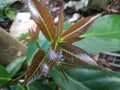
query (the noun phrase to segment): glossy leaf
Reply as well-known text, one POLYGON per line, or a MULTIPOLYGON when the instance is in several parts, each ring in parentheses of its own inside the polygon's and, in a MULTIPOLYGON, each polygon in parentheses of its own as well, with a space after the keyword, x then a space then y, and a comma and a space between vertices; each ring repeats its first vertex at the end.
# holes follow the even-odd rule
POLYGON ((107 15, 103 16, 97 19, 95 22, 87 32, 80 37, 84 37, 86 38, 78 42, 77 42, 73 44, 89 52, 101 52, 112 51, 116 51, 120 50, 120 32, 119 28, 120 24, 120 20, 119 22, 120 16, 118 15, 107 15))
POLYGON ((94 20, 95 22, 96 18, 97 18, 102 14, 99 14, 95 16, 93 17, 94 16, 90 16, 81 20, 80 20, 69 28, 69 29, 64 32, 62 36, 62 40, 65 41, 67 40, 65 39, 69 39, 78 37, 82 34, 85 33, 92 24, 94 20))
POLYGON ((88 53, 81 49, 75 46, 68 44, 64 44, 60 47, 62 47, 63 55, 65 59, 71 62, 75 62, 76 63, 88 65, 98 66, 96 62, 88 53))
POLYGON ((36 81, 32 83, 27 86, 27 89, 30 90, 52 90, 50 87, 42 82, 38 81, 36 81))
POLYGON ((1 87, 5 84, 9 82, 11 79, 10 75, 8 73, 4 67, 0 65, 0 87, 1 87))
POLYGON ((111 71, 104 70, 104 71, 99 69, 95 67, 87 66, 81 66, 78 68, 71 68, 63 67, 64 70, 68 78, 68 80, 67 82, 65 78, 62 74, 56 67, 51 70, 51 74, 54 80, 62 90, 118 90, 120 89, 119 85, 120 87, 120 73, 115 72, 111 71))
POLYGON ((53 40, 56 36, 56 34, 55 36, 56 32, 53 19, 51 15, 45 7, 37 0, 32 0, 34 1, 30 0, 28 2, 28 5, 33 18, 36 22, 38 25, 38 26, 44 34, 48 40, 53 41, 53 40))
POLYGON ((30 66, 29 65, 28 69, 26 73, 26 76, 24 84, 25 86, 31 79, 32 81, 32 77, 34 80, 33 79, 33 81, 37 79, 40 77, 37 77, 34 79, 34 76, 37 72, 38 73, 39 70, 42 65, 45 61, 45 52, 43 51, 38 51, 35 55, 30 66))
POLYGON ((6 69, 12 78, 15 74, 16 76, 16 74, 21 68, 26 58, 27 57, 20 57, 16 59, 8 65, 7 65, 6 69))
POLYGON ((59 46, 55 48, 54 45, 51 45, 51 46, 48 52, 47 57, 47 62, 49 65, 50 69, 56 65, 57 63, 58 62, 59 62, 62 56, 62 52, 60 47, 59 46))
POLYGON ((75 42, 74 45, 85 50, 86 51, 90 53, 96 53, 110 51, 119 51, 120 49, 120 40, 118 39, 116 39, 112 38, 114 39, 109 38, 105 38, 93 37, 88 37, 90 38, 86 38, 78 42, 75 42))
POLYGON ((94 37, 109 38, 115 38, 120 39, 120 34, 119 36, 120 32, 119 28, 120 26, 120 20, 119 22, 120 16, 118 15, 107 15, 103 16, 97 19, 95 22, 90 28, 83 36, 82 34, 82 37, 86 37, 86 38, 90 37, 94 37))

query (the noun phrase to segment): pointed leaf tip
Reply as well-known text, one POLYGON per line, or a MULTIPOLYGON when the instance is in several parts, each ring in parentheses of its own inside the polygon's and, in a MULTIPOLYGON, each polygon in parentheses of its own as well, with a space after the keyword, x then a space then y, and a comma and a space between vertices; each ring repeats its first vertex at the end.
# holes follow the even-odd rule
POLYGON ((100 14, 99 14, 95 16, 90 16, 85 18, 81 20, 80 20, 72 26, 62 34, 62 39, 63 41, 67 41, 69 39, 77 38, 78 37, 87 31, 88 29, 96 19, 100 16, 102 15, 100 14))
POLYGON ((33 18, 37 24, 38 26, 44 34, 46 38, 50 41, 53 41, 56 36, 56 32, 54 22, 52 17, 48 10, 37 0, 29 0, 28 3, 29 8, 33 18))
POLYGON ((63 44, 62 47, 63 54, 66 60, 67 59, 69 61, 74 62, 79 64, 90 65, 94 66, 98 66, 98 64, 96 62, 88 53, 81 49, 77 47, 70 44, 63 44))
POLYGON ((40 67, 41 67, 45 60, 45 52, 41 50, 39 50, 35 55, 30 66, 29 66, 27 71, 26 74, 25 80, 23 84, 26 85, 34 76, 38 71, 40 67))

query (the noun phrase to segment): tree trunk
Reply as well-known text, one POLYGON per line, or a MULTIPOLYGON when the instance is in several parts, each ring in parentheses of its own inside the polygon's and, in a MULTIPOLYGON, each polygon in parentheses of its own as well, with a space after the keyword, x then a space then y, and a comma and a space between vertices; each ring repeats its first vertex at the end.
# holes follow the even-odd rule
POLYGON ((21 55, 21 56, 25 56, 26 55, 26 51, 27 47, 21 43, 15 38, 11 36, 11 35, 1 28, 0 29, 0 64, 4 65, 4 66, 8 65, 11 61, 15 59, 21 55))

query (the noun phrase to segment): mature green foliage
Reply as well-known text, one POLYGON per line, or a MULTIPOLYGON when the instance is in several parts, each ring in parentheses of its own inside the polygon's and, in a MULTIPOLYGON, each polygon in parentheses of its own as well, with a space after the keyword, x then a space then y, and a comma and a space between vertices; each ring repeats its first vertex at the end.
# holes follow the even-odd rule
POLYGON ((3 87, 1 86, 9 82, 11 79, 10 75, 8 73, 3 66, 0 65, 0 87, 3 87))
POLYGON ((107 15, 103 16, 96 20, 95 22, 86 33, 81 36, 81 37, 85 37, 86 38, 80 41, 75 43, 74 45, 78 46, 78 47, 82 48, 87 51, 90 52, 100 52, 111 51, 115 51, 120 50, 120 34, 119 36, 120 32, 119 28, 120 26, 120 20, 119 22, 120 16, 118 15, 107 15))
POLYGON ((70 68, 62 66, 63 69, 66 74, 66 75, 68 79, 66 81, 66 79, 61 72, 60 72, 58 67, 56 67, 51 70, 51 74, 56 83, 63 89, 61 90, 118 90, 120 89, 119 84, 120 86, 120 73, 117 73, 112 71, 106 70, 102 70, 98 68, 89 66, 82 66, 80 65, 79 67, 75 68, 70 68))
POLYGON ((12 60, 14 61, 10 63, 6 68, 6 69, 10 75, 12 77, 16 75, 17 73, 21 68, 26 58, 27 57, 20 57, 15 60, 12 60))

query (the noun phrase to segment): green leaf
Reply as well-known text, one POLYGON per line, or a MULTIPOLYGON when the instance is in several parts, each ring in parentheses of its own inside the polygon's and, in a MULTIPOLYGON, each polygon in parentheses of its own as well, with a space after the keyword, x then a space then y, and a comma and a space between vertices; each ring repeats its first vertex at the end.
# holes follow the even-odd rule
POLYGON ((114 72, 113 71, 101 70, 95 67, 87 66, 81 66, 78 68, 71 68, 63 67, 64 71, 65 71, 68 78, 68 80, 67 82, 65 78, 62 74, 57 67, 54 68, 50 71, 52 76, 54 80, 58 85, 59 86, 63 89, 61 90, 118 90, 120 89, 119 85, 120 87, 120 73, 114 72))
POLYGON ((43 51, 44 50, 48 50, 49 46, 50 48, 50 43, 45 37, 42 32, 39 32, 38 41, 39 44, 43 51))
POLYGON ((19 83, 17 84, 15 84, 10 86, 10 90, 25 90, 25 88, 19 83))
POLYGON ((14 10, 10 9, 5 12, 7 17, 12 20, 16 19, 15 18, 15 14, 14 10))
POLYGON ((85 37, 84 39, 79 42, 74 43, 74 45, 78 46, 78 47, 82 48, 87 51, 90 52, 99 52, 112 51, 116 51, 120 50, 120 29, 119 31, 120 24, 120 20, 119 22, 120 16, 118 15, 107 15, 103 16, 97 19, 95 22, 87 32, 80 37, 85 37))
POLYGON ((32 83, 27 85, 28 90, 52 90, 50 87, 42 82, 38 81, 36 81, 32 83))
POLYGON ((98 18, 87 32, 83 35, 82 36, 87 38, 90 37, 94 37, 109 38, 115 38, 120 39, 120 33, 119 26, 120 28, 120 23, 119 18, 120 20, 120 15, 105 15, 105 16, 98 18))
POLYGON ((20 57, 16 59, 9 64, 6 68, 6 69, 12 78, 21 68, 21 67, 23 64, 26 58, 27 57, 20 57))
POLYGON ((75 42, 74 45, 81 48, 86 51, 90 53, 96 53, 110 51, 116 51, 120 50, 120 40, 118 39, 116 39, 112 38, 114 39, 108 38, 103 38, 99 37, 101 38, 97 37, 88 37, 90 38, 85 38, 82 40, 78 42, 75 42))
POLYGON ((28 3, 29 8, 33 18, 37 24, 38 26, 44 34, 47 39, 52 42, 55 38, 56 36, 56 32, 54 23, 53 18, 47 9, 37 0, 29 0, 28 3))
POLYGON ((29 37, 30 36, 28 32, 27 33, 23 33, 19 38, 19 39, 23 39, 29 37))
POLYGON ((8 73, 4 67, 0 65, 0 87, 9 82, 11 79, 10 75, 8 73))
POLYGON ((64 22, 64 30, 68 30, 70 28, 72 24, 68 22, 64 22))
POLYGON ((35 54, 38 50, 37 46, 32 42, 28 43, 27 55, 27 59, 28 65, 30 65, 35 54))
POLYGON ((26 90, 19 82, 18 84, 14 84, 10 86, 2 88, 0 90, 26 90))
MULTIPOLYGON (((35 54, 38 50, 38 47, 34 44, 36 43, 31 42, 29 43, 28 43, 27 56, 28 65, 30 65, 33 58, 35 54)), ((42 49, 43 50, 47 50, 49 48, 50 44, 51 43, 47 40, 46 39, 44 35, 43 36, 42 32, 39 32, 38 41, 39 44, 42 49)))

